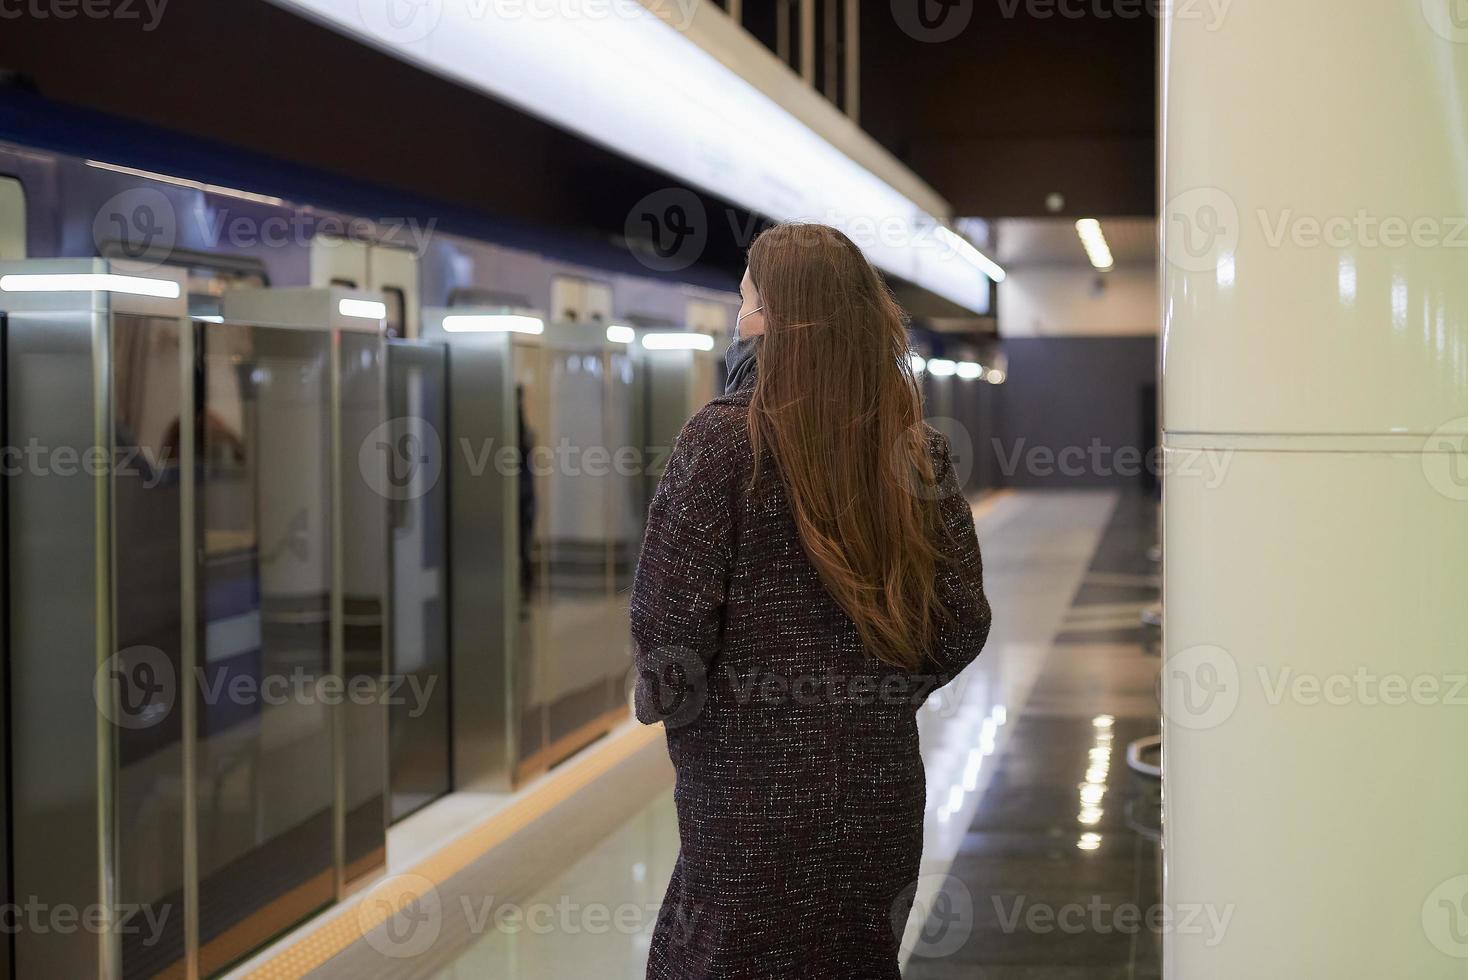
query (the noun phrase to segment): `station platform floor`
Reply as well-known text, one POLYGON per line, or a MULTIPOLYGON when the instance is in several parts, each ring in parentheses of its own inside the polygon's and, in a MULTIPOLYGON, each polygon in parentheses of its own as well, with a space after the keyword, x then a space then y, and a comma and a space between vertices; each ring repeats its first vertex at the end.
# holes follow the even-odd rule
MULTIPOLYGON (((1160 786, 1127 768, 1127 745, 1158 730, 1156 637, 1141 625, 1140 611, 1158 597, 1158 568, 1146 555, 1157 540, 1156 502, 1142 494, 1102 491, 1005 491, 974 504, 995 626, 983 656, 924 708, 919 719, 929 790, 923 865, 903 945, 904 975, 915 980, 1056 980, 1160 977, 1160 935, 1134 922, 1160 903, 1160 786)), ((338 907, 231 973, 236 977, 425 978, 444 980, 597 978, 641 980, 656 913, 679 848, 670 775, 660 730, 629 724, 515 797, 457 794, 395 827, 389 841, 390 877, 346 907, 338 907), (399 914, 385 924, 374 905, 399 914), (455 862, 444 854, 474 851, 455 862)))

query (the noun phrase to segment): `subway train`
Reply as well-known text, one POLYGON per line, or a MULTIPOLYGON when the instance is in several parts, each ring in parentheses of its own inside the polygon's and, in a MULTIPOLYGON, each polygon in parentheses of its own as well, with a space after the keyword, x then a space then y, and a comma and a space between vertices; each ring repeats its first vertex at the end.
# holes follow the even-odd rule
POLYGON ((6 725, 6 898, 118 918, 86 940, 52 929, 11 933, 16 975, 183 976, 186 955, 212 976, 384 869, 387 827, 450 791, 508 792, 590 743, 627 715, 626 601, 648 499, 672 438, 721 381, 717 337, 731 327, 739 298, 730 290, 605 268, 415 223, 360 215, 34 146, 0 144, 0 313, 3 317, 6 725))

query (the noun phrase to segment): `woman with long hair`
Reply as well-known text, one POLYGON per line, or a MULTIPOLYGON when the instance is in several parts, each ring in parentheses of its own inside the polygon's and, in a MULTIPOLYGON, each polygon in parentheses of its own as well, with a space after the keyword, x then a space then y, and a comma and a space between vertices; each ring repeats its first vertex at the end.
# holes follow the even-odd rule
POLYGON ((986 642, 990 621, 972 512, 958 484, 945 440, 922 421, 922 394, 911 369, 904 316, 880 277, 853 242, 833 228, 800 224, 769 228, 750 247, 725 392, 696 414, 679 435, 651 506, 631 604, 639 720, 665 723, 682 848, 658 918, 647 971, 649 979, 867 980, 899 977, 898 950, 919 872, 926 795, 915 713, 926 697, 970 663, 986 642))

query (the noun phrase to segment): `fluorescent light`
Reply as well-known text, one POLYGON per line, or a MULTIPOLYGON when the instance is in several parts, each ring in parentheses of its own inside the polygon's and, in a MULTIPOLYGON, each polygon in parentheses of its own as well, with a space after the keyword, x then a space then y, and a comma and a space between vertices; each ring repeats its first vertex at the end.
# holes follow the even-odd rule
POLYGON ((635 339, 635 334, 634 329, 625 325, 609 325, 606 329, 606 338, 609 342, 627 344, 632 343, 635 339))
POLYGON ((938 236, 963 259, 981 271, 996 283, 1003 282, 1006 277, 1006 271, 966 239, 945 226, 939 225, 935 228, 938 236))
POLYGON ((1115 263, 1099 221, 1093 218, 1086 218, 1076 221, 1076 229, 1092 265, 1098 270, 1107 271, 1113 268, 1115 263))
POLYGON ((707 351, 712 350, 714 343, 713 336, 694 332, 668 332, 666 333, 649 333, 644 335, 641 340, 643 347, 649 350, 694 350, 707 351))
POLYGON ((180 296, 180 284, 175 281, 114 274, 8 274, 0 277, 0 290, 11 292, 111 292, 173 299, 180 296))
POLYGON ((670 208, 699 202, 692 188, 703 189, 739 207, 779 221, 819 221, 845 231, 878 267, 973 311, 988 313, 992 281, 1003 277, 1003 269, 948 227, 950 204, 831 107, 801 108, 799 116, 767 93, 788 86, 788 69, 743 34, 722 33, 690 3, 687 30, 677 30, 663 19, 671 5, 610 4, 614 16, 577 16, 569 4, 545 4, 544 16, 484 17, 481 2, 399 4, 413 11, 406 24, 362 13, 371 6, 358 0, 276 0, 452 83, 477 91, 644 164, 669 172, 678 187, 655 191, 646 201, 647 215, 662 216, 670 208), (678 83, 646 96, 647 66, 678 83))
POLYGON ((981 365, 975 362, 969 361, 957 362, 956 369, 957 377, 967 380, 980 379, 983 375, 983 369, 981 365))
POLYGON ((1004 383, 1007 377, 1006 372, 997 368, 987 371, 987 380, 992 384, 998 385, 1004 383))
POLYGON ((385 319, 387 315, 387 309, 385 303, 374 301, 344 298, 338 301, 338 310, 340 315, 357 318, 380 320, 385 319))
POLYGON ((196 321, 215 323, 223 323, 225 318, 221 315, 213 314, 207 315, 195 315, 190 318, 196 321))
POLYGON ((927 370, 930 375, 943 377, 950 376, 956 373, 957 369, 957 365, 953 360, 935 358, 928 361, 927 366, 927 370))
POLYGON ((497 333, 510 332, 536 335, 544 333, 544 324, 541 319, 529 316, 512 314, 465 314, 444 316, 442 327, 447 332, 462 333, 497 333))
POLYGON ((927 360, 919 354, 913 353, 909 355, 909 362, 911 369, 914 373, 921 373, 925 371, 927 367, 927 360))

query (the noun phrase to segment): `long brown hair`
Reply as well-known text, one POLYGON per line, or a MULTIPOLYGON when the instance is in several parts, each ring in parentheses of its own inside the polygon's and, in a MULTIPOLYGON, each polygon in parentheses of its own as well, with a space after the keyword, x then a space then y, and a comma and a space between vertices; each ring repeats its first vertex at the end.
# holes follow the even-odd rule
POLYGON ((828 591, 856 626, 866 648, 879 659, 898 668, 916 669, 929 651, 945 608, 937 595, 937 578, 943 557, 934 537, 940 522, 932 462, 922 421, 922 397, 911 367, 905 317, 882 278, 848 237, 834 229, 812 223, 770 227, 755 240, 748 253, 749 274, 764 306, 765 329, 749 417, 758 480, 762 445, 770 449, 805 551, 828 591))

